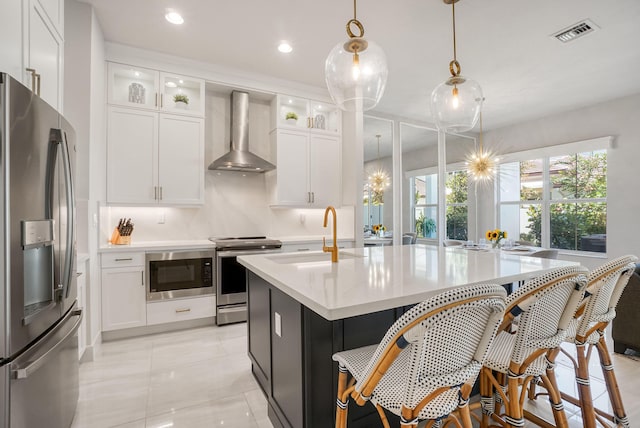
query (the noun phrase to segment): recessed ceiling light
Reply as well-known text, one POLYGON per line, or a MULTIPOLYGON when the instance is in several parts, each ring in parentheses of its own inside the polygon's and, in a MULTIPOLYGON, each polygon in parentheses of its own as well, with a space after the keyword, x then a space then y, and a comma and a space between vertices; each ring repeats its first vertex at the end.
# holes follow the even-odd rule
POLYGON ((293 48, 292 47, 288 42, 284 41, 278 45, 278 50, 282 53, 288 53, 292 52, 293 48))
POLYGON ((184 23, 184 19, 183 18, 178 12, 171 10, 167 10, 165 16, 166 20, 171 23, 174 24, 179 25, 184 23))
POLYGON ((177 86, 177 84, 175 82, 169 81, 165 83, 165 87, 166 86, 170 88, 176 88, 177 86))
POLYGON ((137 78, 138 77, 140 76, 140 72, 136 71, 135 70, 134 74, 137 78))
POLYGON ((179 81, 180 84, 183 84, 184 82, 181 78, 179 81))

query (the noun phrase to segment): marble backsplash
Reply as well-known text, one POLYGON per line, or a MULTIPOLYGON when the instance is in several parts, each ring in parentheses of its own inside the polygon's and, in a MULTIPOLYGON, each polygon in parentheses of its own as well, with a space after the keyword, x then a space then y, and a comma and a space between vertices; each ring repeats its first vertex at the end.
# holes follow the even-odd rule
MULTIPOLYGON (((314 209, 286 209, 269 207, 263 174, 247 174, 227 172, 222 173, 208 172, 206 178, 205 205, 201 207, 148 207, 100 206, 100 244, 105 246, 120 218, 130 218, 135 225, 132 241, 153 241, 205 239, 211 236, 255 236, 264 235, 272 237, 328 235, 331 231, 322 227, 324 208, 314 209)), ((354 209, 351 205, 337 209, 338 222, 338 237, 354 237, 354 209)))

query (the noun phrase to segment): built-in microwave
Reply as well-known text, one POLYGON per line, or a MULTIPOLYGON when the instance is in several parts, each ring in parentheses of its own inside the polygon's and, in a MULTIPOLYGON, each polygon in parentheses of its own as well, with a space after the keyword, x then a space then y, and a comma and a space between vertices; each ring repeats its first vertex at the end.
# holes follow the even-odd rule
POLYGON ((146 253, 147 289, 147 301, 154 301, 196 296, 215 293, 214 282, 215 255, 213 251, 174 251, 176 252, 146 253))

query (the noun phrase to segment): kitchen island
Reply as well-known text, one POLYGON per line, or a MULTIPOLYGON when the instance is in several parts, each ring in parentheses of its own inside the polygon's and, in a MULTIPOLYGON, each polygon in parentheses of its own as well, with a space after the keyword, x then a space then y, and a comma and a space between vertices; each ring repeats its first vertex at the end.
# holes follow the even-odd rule
MULTIPOLYGON (((422 245, 407 245, 361 248, 341 251, 339 263, 331 263, 330 254, 319 252, 241 256, 237 260, 248 269, 248 350, 254 376, 266 394, 269 404, 269 417, 275 427, 307 428, 332 426, 334 422, 337 376, 337 364, 331 360, 332 353, 379 342, 391 324, 411 306, 446 289, 462 285, 488 282, 504 284, 527 279, 555 268, 578 264, 573 262, 519 256, 494 251, 482 252, 422 245)), ((375 409, 370 404, 361 408, 350 405, 348 427, 370 427, 381 426, 375 409)))

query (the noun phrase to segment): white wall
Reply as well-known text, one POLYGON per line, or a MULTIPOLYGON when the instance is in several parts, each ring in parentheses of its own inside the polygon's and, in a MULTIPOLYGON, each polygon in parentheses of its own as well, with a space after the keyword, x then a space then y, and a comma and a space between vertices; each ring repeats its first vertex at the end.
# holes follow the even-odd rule
POLYGON ((98 201, 105 198, 105 172, 104 161, 106 154, 104 117, 105 113, 104 38, 98 22, 91 6, 74 0, 65 0, 65 57, 64 94, 65 116, 76 130, 76 186, 78 219, 77 230, 78 252, 88 253, 90 257, 87 286, 88 309, 86 316, 90 336, 89 349, 97 342, 101 328, 101 303, 100 272, 98 258, 98 232, 96 219, 98 214, 98 201))
MULTIPOLYGON (((640 198, 636 197, 640 183, 640 175, 637 170, 640 159, 640 93, 630 96, 560 114, 490 131, 485 133, 485 145, 498 150, 498 154, 514 152, 607 136, 614 136, 614 147, 608 151, 607 222, 607 258, 611 259, 626 254, 640 255, 640 229, 638 221, 640 210, 640 198)), ((480 211, 479 225, 481 230, 495 227, 493 205, 487 203, 480 211)), ((561 257, 578 261, 591 269, 605 261, 600 258, 576 257, 561 257)))

